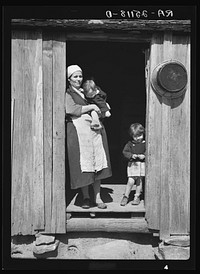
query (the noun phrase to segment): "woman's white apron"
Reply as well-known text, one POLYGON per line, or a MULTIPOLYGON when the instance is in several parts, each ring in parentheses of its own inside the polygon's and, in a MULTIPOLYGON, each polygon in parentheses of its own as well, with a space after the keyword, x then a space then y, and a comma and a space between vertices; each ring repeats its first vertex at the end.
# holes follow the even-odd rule
POLYGON ((108 167, 107 159, 106 156, 105 151, 103 147, 102 136, 100 132, 100 130, 92 130, 90 126, 92 121, 92 117, 88 114, 82 114, 81 117, 74 117, 73 119, 73 123, 77 131, 78 138, 79 142, 80 154, 80 163, 81 171, 84 172, 97 172, 103 169, 108 167))

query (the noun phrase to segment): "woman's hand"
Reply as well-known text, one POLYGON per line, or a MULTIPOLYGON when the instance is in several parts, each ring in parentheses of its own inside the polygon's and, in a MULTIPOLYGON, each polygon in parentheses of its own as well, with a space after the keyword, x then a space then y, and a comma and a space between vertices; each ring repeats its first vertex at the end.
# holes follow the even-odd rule
POLYGON ((94 104, 90 104, 88 105, 82 106, 82 109, 81 114, 84 114, 90 112, 94 110, 95 111, 99 114, 101 114, 101 112, 99 108, 94 104))
POLYGON ((96 111, 99 115, 101 112, 98 106, 94 104, 89 105, 92 107, 92 110, 96 111))

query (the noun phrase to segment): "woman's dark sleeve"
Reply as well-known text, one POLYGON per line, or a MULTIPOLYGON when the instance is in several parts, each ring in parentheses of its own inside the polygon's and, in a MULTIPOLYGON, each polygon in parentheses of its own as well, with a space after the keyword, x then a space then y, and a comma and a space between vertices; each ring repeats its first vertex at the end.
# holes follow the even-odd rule
POLYGON ((71 95, 67 93, 66 92, 65 99, 65 108, 66 114, 76 116, 81 116, 82 112, 82 105, 76 104, 71 95))
POLYGON ((131 152, 130 151, 130 147, 128 143, 127 143, 124 148, 122 152, 124 157, 125 157, 125 160, 126 158, 129 162, 132 158, 133 153, 131 152))

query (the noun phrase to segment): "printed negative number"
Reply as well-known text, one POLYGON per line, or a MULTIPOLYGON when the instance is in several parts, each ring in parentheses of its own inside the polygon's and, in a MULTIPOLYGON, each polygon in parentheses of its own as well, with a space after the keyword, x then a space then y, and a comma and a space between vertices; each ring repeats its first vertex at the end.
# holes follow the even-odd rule
POLYGON ((122 18, 133 18, 148 17, 148 13, 147 10, 140 11, 136 10, 127 11, 123 10, 121 10, 118 12, 112 12, 111 10, 107 10, 106 12, 106 16, 107 18, 111 18, 117 16, 121 17, 122 18))
MULTIPOLYGON (((106 17, 108 18, 112 18, 118 16, 118 17, 126 19, 127 18, 147 18, 148 16, 148 11, 146 10, 138 11, 140 10, 121 10, 117 12, 116 10, 116 12, 109 10, 107 10, 106 13, 106 17)), ((151 11, 150 14, 152 15, 157 13, 157 17, 159 18, 163 17, 167 18, 168 17, 173 17, 173 11, 171 10, 162 10, 160 9, 156 11, 151 11)))
POLYGON ((147 10, 140 11, 136 10, 127 11, 123 10, 121 10, 120 13, 121 17, 126 18, 124 17, 129 18, 134 18, 134 17, 138 18, 142 17, 146 17, 148 16, 147 11, 147 10))
POLYGON ((106 15, 108 18, 112 18, 113 14, 112 16, 112 11, 108 10, 106 11, 106 15))

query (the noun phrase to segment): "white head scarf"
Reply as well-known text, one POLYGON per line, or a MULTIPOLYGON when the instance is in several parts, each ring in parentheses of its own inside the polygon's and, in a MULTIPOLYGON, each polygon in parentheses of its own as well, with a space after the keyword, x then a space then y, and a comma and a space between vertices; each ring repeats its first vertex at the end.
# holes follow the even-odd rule
POLYGON ((77 71, 81 71, 82 73, 82 69, 77 65, 71 65, 67 67, 67 74, 68 80, 72 74, 77 71))

